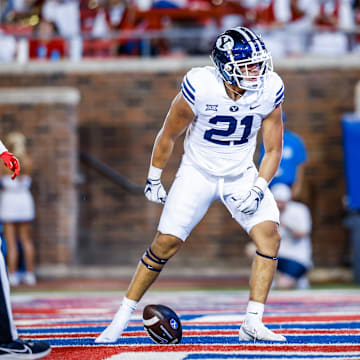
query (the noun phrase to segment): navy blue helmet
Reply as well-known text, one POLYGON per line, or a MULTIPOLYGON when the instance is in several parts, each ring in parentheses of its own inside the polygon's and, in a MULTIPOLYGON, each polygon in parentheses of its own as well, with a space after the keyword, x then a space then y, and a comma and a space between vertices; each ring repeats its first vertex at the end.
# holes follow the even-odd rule
POLYGON ((211 55, 212 60, 224 81, 232 85, 236 85, 241 88, 249 90, 257 90, 263 88, 263 79, 267 72, 273 70, 271 54, 267 50, 260 36, 253 31, 245 27, 236 27, 230 29, 219 35, 214 44, 211 55))

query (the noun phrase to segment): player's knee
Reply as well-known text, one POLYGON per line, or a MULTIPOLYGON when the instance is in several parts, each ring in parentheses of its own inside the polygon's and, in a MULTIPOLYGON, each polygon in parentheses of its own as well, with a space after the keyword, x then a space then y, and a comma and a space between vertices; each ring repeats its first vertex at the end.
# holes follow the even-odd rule
POLYGON ((178 238, 174 236, 158 233, 155 238, 151 246, 151 249, 160 257, 165 259, 169 259, 171 257, 178 251, 181 246, 183 242, 178 238))
POLYGON ((256 241, 256 243, 257 251, 263 254, 265 254, 269 256, 277 256, 278 251, 280 246, 281 237, 279 232, 277 228, 274 227, 274 228, 267 232, 265 236, 260 239, 262 240, 256 241))
POLYGON ((278 251, 280 246, 281 238, 279 231, 276 229, 272 235, 271 240, 272 245, 276 251, 276 254, 278 251))
POLYGON ((149 270, 159 273, 167 262, 171 256, 173 256, 180 247, 183 242, 179 239, 172 236, 160 234, 158 233, 150 247, 146 250, 141 259, 141 263, 149 270))

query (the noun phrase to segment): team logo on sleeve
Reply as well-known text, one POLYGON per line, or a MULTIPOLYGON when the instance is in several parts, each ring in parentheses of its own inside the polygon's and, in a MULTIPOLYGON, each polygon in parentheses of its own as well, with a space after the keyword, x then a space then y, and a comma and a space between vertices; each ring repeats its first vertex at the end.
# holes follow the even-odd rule
POLYGON ((206 104, 206 108, 205 111, 217 111, 218 105, 216 105, 206 104))
POLYGON ((225 51, 233 49, 234 45, 234 41, 233 38, 228 35, 223 35, 219 37, 216 42, 216 47, 220 50, 225 51))

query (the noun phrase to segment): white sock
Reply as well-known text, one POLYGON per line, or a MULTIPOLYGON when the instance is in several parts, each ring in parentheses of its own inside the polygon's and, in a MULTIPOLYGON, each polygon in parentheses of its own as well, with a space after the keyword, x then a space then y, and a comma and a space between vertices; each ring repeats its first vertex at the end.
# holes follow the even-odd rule
POLYGON ((121 305, 119 309, 115 315, 111 323, 100 335, 94 342, 103 342, 107 343, 114 342, 120 337, 122 333, 126 328, 133 312, 134 312, 137 306, 138 302, 124 297, 121 305))
POLYGON ((134 312, 137 306, 138 302, 127 298, 128 297, 124 297, 122 303, 121 307, 127 308, 130 312, 131 310, 131 315, 134 312))
POLYGON ((115 315, 112 321, 111 325, 116 325, 116 327, 125 329, 129 321, 132 314, 135 310, 137 306, 138 302, 127 298, 128 297, 124 297, 121 305, 119 309, 115 315))
POLYGON ((254 321, 258 322, 262 322, 262 319, 264 311, 264 304, 259 302, 253 301, 249 301, 247 308, 246 315, 246 317, 245 317, 248 322, 252 322, 254 321))

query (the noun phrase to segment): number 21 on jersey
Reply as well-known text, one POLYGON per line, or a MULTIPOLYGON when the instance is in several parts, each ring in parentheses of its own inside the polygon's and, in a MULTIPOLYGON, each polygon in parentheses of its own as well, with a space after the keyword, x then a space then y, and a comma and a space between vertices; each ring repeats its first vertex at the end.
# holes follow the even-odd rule
POLYGON ((220 145, 229 145, 232 143, 235 145, 243 144, 248 142, 248 138, 251 132, 253 121, 253 116, 250 115, 243 118, 240 122, 241 126, 243 129, 243 134, 239 140, 227 140, 228 137, 236 132, 237 128, 238 121, 235 117, 231 116, 216 116, 210 119, 209 123, 215 125, 219 123, 223 123, 224 125, 228 125, 226 129, 216 129, 212 128, 204 132, 204 139, 213 143, 220 145))

